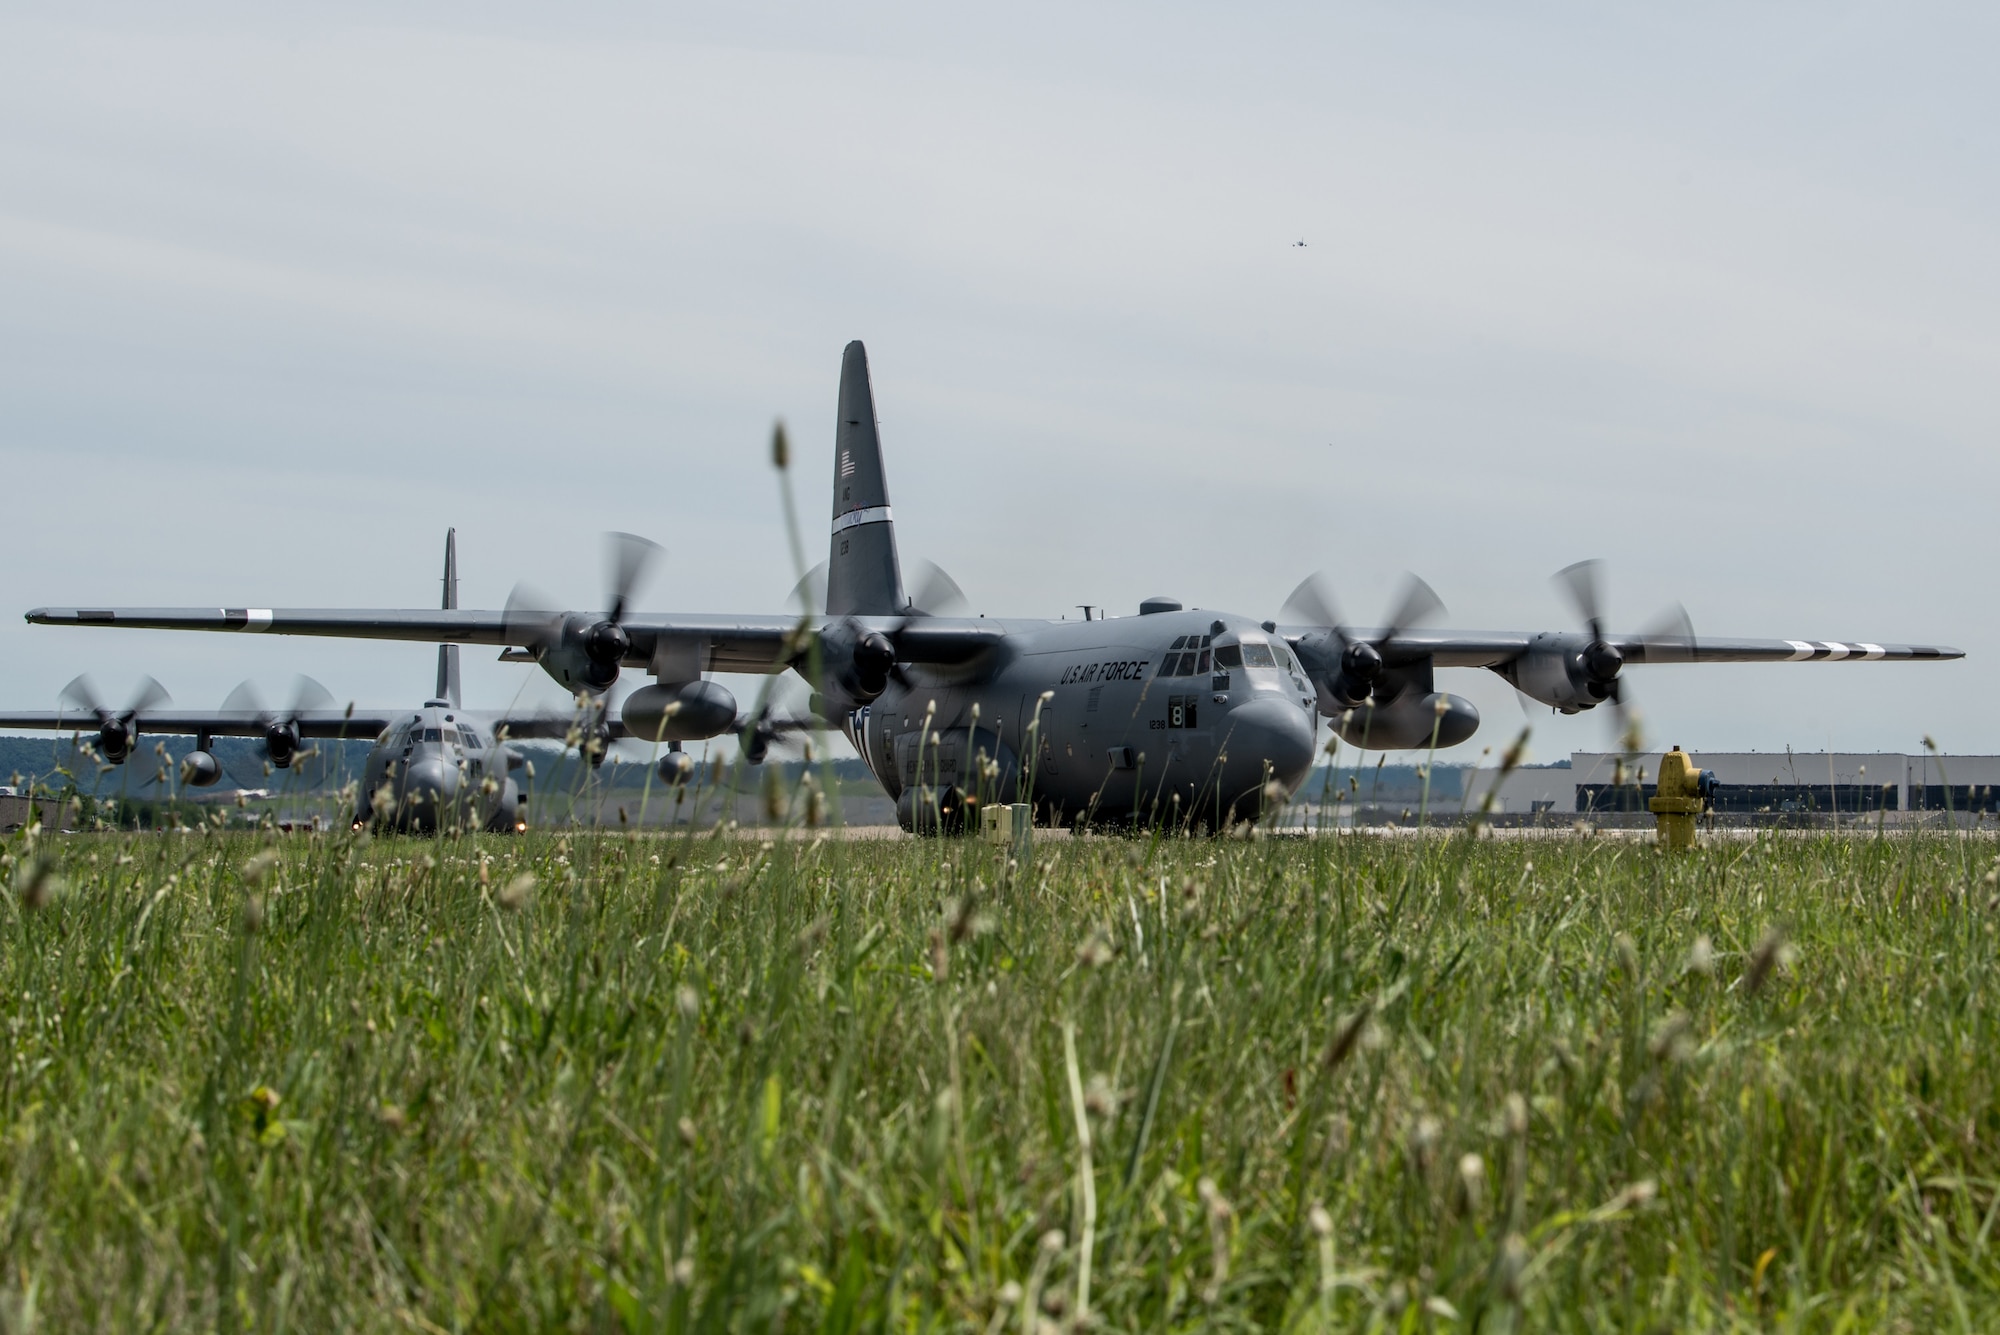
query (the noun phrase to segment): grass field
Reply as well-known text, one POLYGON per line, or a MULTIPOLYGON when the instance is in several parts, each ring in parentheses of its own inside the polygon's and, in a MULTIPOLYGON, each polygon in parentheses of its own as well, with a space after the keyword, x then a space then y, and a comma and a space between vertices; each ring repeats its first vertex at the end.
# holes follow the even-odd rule
POLYGON ((0 1088, 0 1317, 10 1329, 1055 1329, 1989 1329, 2000 1325, 1993 844, 1945 837, 1765 839, 1674 859, 1604 841, 1131 841, 1043 836, 1026 867, 986 844, 630 837, 615 833, 431 842, 247 835, 16 837, 8 846, 0 964, 9 1052, 0 1088))

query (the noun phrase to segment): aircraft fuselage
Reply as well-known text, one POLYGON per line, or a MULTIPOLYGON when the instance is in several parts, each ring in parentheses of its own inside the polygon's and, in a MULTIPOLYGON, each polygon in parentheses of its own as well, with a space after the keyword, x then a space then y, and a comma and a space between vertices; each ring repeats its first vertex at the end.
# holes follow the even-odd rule
POLYGON ((847 714, 845 731, 887 793, 898 800, 901 823, 920 828, 959 801, 1030 801, 1046 819, 1119 823, 1136 817, 1215 826, 1253 811, 1273 781, 1288 795, 1303 781, 1314 756, 1316 693, 1282 639, 1245 618, 1196 610, 1086 621, 1004 622, 1005 641, 962 669, 914 666, 876 700, 847 714))

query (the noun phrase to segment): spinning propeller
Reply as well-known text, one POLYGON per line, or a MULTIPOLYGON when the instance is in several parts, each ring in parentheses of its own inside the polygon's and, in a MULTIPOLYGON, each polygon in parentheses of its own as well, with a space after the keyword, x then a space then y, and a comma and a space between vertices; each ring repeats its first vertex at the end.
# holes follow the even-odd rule
POLYGON ((665 552, 658 544, 632 533, 610 532, 606 534, 607 608, 603 618, 593 621, 557 610, 552 600, 525 583, 517 584, 505 604, 504 621, 508 635, 546 664, 550 655, 567 652, 576 655, 579 683, 558 675, 566 684, 603 692, 617 681, 622 661, 632 645, 623 623, 637 589, 665 552))
POLYGON ((1401 594, 1384 627, 1371 638, 1358 636, 1341 617, 1325 572, 1315 572, 1300 583, 1282 605, 1281 616, 1287 622, 1315 627, 1325 638, 1316 646, 1310 636, 1299 645, 1316 684, 1322 684, 1335 701, 1349 709, 1367 702, 1386 667, 1382 649, 1416 624, 1443 611, 1443 603, 1427 583, 1413 573, 1406 574, 1401 594))
MULTIPOLYGON (((1611 705, 1620 747, 1631 754, 1645 750, 1640 715, 1620 675, 1625 659, 1623 651, 1605 639, 1600 582, 1603 562, 1590 558, 1571 565, 1556 573, 1551 580, 1563 591, 1592 637, 1577 659, 1589 694, 1611 705)), ((1661 613, 1639 636, 1648 664, 1691 661, 1695 639, 1692 625, 1684 609, 1677 602, 1661 613)))
POLYGON ((795 677, 779 677, 772 680, 770 687, 754 710, 739 721, 738 736, 743 758, 752 765, 762 764, 774 747, 788 752, 799 748, 802 734, 826 726, 812 711, 812 700, 795 677))
POLYGON ((103 705, 92 679, 87 673, 75 677, 59 695, 59 701, 96 720, 98 725, 98 749, 104 760, 112 764, 120 764, 129 756, 136 731, 136 719, 145 711, 170 702, 170 695, 159 682, 149 676, 141 678, 130 701, 124 708, 115 710, 103 705))
POLYGON ((295 677, 290 702, 282 709, 267 708, 254 684, 246 679, 231 691, 220 708, 225 712, 240 712, 255 716, 261 728, 261 756, 255 747, 235 749, 221 757, 232 778, 245 787, 259 787, 272 769, 293 771, 304 784, 318 783, 331 768, 331 758, 324 747, 306 748, 297 720, 301 714, 332 709, 336 703, 327 688, 308 676, 295 677))
MULTIPOLYGON (((906 594, 906 606, 887 627, 871 626, 852 615, 829 622, 820 632, 826 671, 857 704, 873 701, 885 691, 892 680, 907 688, 911 683, 900 665, 896 638, 913 619, 962 616, 969 605, 961 589, 943 569, 930 561, 915 562, 918 578, 915 588, 906 594)), ((815 566, 793 590, 793 600, 809 607, 816 590, 819 606, 824 607, 824 566, 815 566)))

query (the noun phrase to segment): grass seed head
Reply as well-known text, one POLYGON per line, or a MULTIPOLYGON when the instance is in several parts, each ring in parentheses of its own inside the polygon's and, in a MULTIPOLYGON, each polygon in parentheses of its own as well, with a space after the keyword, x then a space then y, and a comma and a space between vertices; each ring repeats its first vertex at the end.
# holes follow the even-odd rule
POLYGON ((1078 948, 1076 954, 1077 962, 1087 968, 1097 968, 1110 963, 1114 956, 1114 950, 1101 931, 1093 931, 1078 948))
POLYGON ((532 872, 522 872, 509 880, 496 895, 496 901, 502 908, 512 912, 518 912, 527 906, 536 884, 536 879, 532 872))
POLYGON ((1423 1114, 1415 1119, 1408 1133, 1407 1142, 1413 1160, 1421 1171, 1428 1169, 1444 1131, 1443 1123, 1433 1115, 1423 1114))
POLYGON ((1322 1239, 1330 1237, 1333 1231, 1333 1221, 1330 1214, 1321 1203, 1315 1202, 1310 1209, 1308 1215, 1308 1224, 1314 1235, 1322 1239))
POLYGON ((1467 1211, 1476 1211, 1483 1201, 1486 1176, 1486 1169, 1483 1157, 1474 1152, 1468 1152, 1461 1157, 1457 1165, 1458 1177, 1467 1211))
POLYGON ((1530 1258, 1527 1244, 1519 1233, 1510 1233, 1503 1243, 1495 1272, 1497 1286, 1503 1297, 1509 1302, 1518 1303, 1522 1296, 1522 1281, 1530 1258))
POLYGON ((1658 1187, 1655 1180, 1643 1179, 1632 1183, 1622 1190, 1603 1207, 1607 1214, 1642 1209, 1657 1199, 1658 1187))
POLYGON ((1648 1051, 1655 1061, 1683 1060, 1690 1054, 1692 1047, 1690 1035, 1692 1020, 1685 1011, 1674 1010, 1662 1018, 1655 1026, 1648 1042, 1648 1051))
POLYGON ((1690 948, 1683 966, 1684 972, 1705 976, 1712 975, 1714 968, 1714 952, 1711 940, 1705 933, 1696 937, 1690 948))
POLYGON ((55 861, 49 857, 38 855, 26 859, 17 869, 14 881, 16 893, 23 908, 32 911, 46 907, 58 897, 64 888, 64 881, 55 872, 55 861))
POLYGON ((676 1007, 685 1019, 692 1020, 698 1016, 701 1006, 700 996, 692 986, 683 983, 676 991, 676 1007))
POLYGON ((1783 929, 1775 926, 1768 930, 1753 951, 1740 985, 1744 993, 1753 996, 1759 993, 1776 970, 1789 966, 1794 956, 1786 942, 1783 929))
POLYGON ((1330 1073, 1347 1060, 1362 1043, 1372 1015, 1372 1007, 1365 1004, 1344 1018, 1336 1028, 1322 1059, 1322 1069, 1330 1073))
POLYGON ((1517 1092, 1508 1092, 1504 1102, 1504 1121, 1507 1134, 1513 1139, 1520 1140, 1525 1138, 1529 1129, 1529 1112, 1525 1099, 1517 1092))
POLYGON ((1116 1111, 1120 1101, 1119 1096, 1106 1075, 1100 1072, 1093 1073, 1086 1085, 1084 1100, 1085 1109, 1091 1116, 1101 1119, 1109 1116, 1116 1111))

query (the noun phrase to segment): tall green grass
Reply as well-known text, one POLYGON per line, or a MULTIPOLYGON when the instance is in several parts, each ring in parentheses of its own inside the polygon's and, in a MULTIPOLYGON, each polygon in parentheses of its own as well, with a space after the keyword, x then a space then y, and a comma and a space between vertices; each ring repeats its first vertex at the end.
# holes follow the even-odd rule
POLYGON ((2000 1323, 2000 1120, 1992 846, 1944 838, 1765 839, 1678 858, 1599 840, 1040 840, 1030 866, 975 843, 577 834, 433 841, 205 834, 13 839, 1 918, 0 1317, 9 1329, 1169 1329, 1981 1329, 2000 1323))

